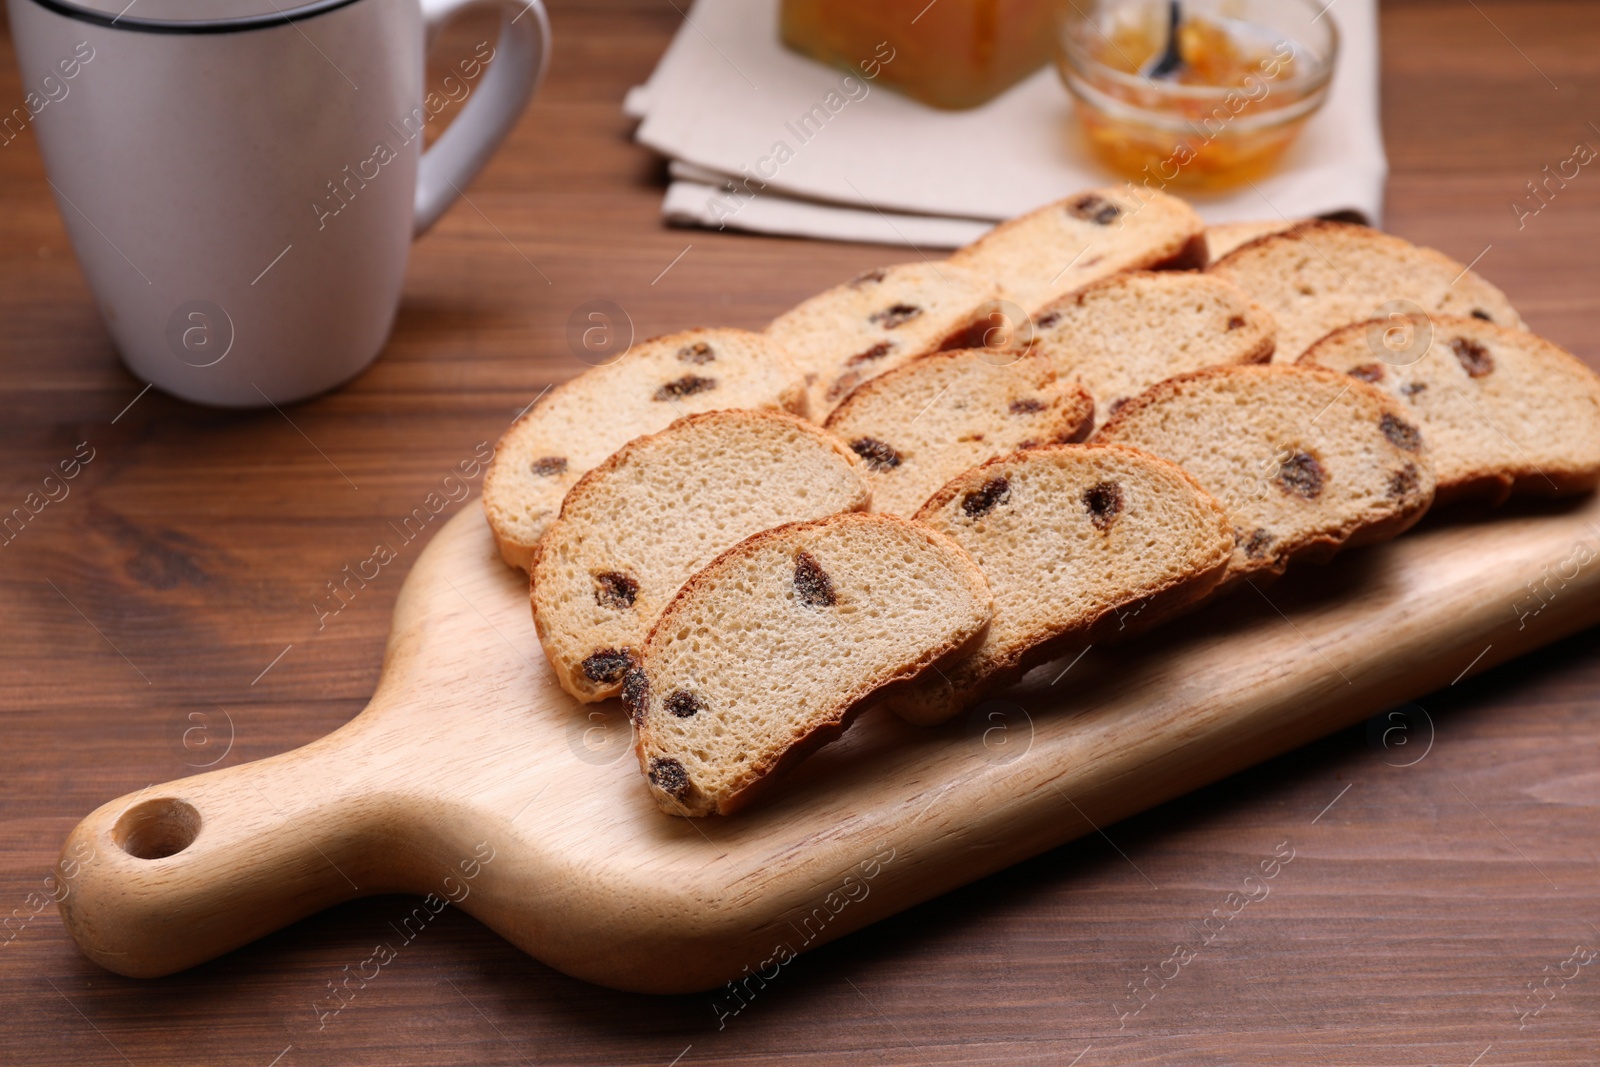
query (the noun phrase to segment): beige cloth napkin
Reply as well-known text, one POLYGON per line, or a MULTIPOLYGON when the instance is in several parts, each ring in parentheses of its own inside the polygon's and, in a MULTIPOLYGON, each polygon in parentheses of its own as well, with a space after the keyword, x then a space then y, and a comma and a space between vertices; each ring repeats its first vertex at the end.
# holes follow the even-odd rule
MULTIPOLYGON (((1121 181, 1091 158, 1077 131, 1070 98, 1053 68, 1046 68, 983 107, 957 113, 929 108, 861 77, 853 78, 788 51, 777 38, 778 0, 697 0, 648 82, 629 93, 624 110, 640 120, 636 139, 673 160, 663 214, 674 223, 802 236, 951 248, 973 239, 992 224, 1084 188, 1121 181), (800 121, 821 104, 826 120, 800 121)), ((1387 166, 1379 123, 1376 0, 1337 0, 1326 16, 1337 20, 1343 43, 1330 97, 1274 174, 1232 194, 1192 201, 1210 222, 1289 218, 1352 211, 1379 225, 1387 166)))

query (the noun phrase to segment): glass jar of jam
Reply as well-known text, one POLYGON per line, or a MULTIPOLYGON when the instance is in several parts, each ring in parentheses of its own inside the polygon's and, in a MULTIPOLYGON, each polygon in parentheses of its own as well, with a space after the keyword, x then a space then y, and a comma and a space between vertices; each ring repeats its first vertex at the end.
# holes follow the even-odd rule
POLYGON ((787 46, 822 62, 870 77, 934 107, 961 110, 985 103, 1047 63, 1054 48, 1055 0, 782 0, 780 22, 782 40, 787 46))
POLYGON ((1125 177, 1193 191, 1222 190, 1268 173, 1326 97, 1338 49, 1337 28, 1324 6, 1311 0, 1187 0, 1177 5, 1158 0, 1061 0, 1057 62, 1093 151, 1104 163, 1125 177), (1160 73, 1177 8, 1177 64, 1160 73))

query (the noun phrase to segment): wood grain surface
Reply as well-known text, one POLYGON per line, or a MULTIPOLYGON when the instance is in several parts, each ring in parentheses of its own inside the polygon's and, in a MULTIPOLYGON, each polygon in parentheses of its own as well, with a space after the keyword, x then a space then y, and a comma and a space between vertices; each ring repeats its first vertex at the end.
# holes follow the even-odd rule
MULTIPOLYGON (((629 141, 620 95, 646 75, 683 16, 670 2, 617 2, 556 5, 553 75, 503 153, 438 229, 415 247, 397 333, 379 364, 345 390, 280 414, 201 411, 141 389, 119 366, 66 244, 30 133, 0 148, 0 491, 19 504, 61 460, 93 453, 70 489, 0 550, 6 626, 0 671, 0 923, 0 1060, 25 1064, 831 1063, 1250 1064, 1592 1064, 1600 971, 1574 963, 1600 944, 1596 645, 1592 631, 1419 699, 1409 717, 1356 728, 944 896, 789 964, 733 1016, 722 999, 618 994, 566 977, 526 956, 453 906, 417 919, 418 897, 388 896, 342 905, 197 969, 153 982, 118 978, 84 959, 64 932, 44 882, 72 825, 105 800, 203 767, 227 767, 305 744, 350 720, 373 690, 400 581, 430 529, 318 628, 336 582, 545 386, 583 369, 564 344, 565 319, 584 300, 610 298, 628 311, 640 336, 709 323, 751 326, 839 279, 905 251, 670 230, 658 224, 662 166, 629 141), (1158 994, 1179 942, 1217 909, 1234 917, 1158 994), (1241 907, 1283 841, 1296 851, 1265 899, 1241 907)), ((1597 363, 1600 181, 1586 169, 1520 227, 1510 205, 1584 141, 1600 144, 1600 8, 1585 2, 1436 1, 1384 5, 1384 126, 1393 169, 1386 228, 1470 262, 1507 291, 1534 328, 1597 363)), ((0 58, 0 99, 22 99, 7 40, 0 58)), ((477 40, 465 26, 447 42, 466 53, 477 40)))
MULTIPOLYGON (((1395 706, 1600 622, 1600 496, 1431 523, 1410 536, 1271 586, 1254 579, 1177 627, 1110 647, 1080 646, 940 729, 918 729, 880 709, 736 816, 701 820, 665 817, 644 788, 621 704, 580 705, 531 646, 525 578, 501 562, 483 514, 472 508, 450 520, 421 553, 401 590, 381 679, 369 707, 334 734, 273 758, 153 785, 104 804, 72 830, 51 894, 84 954, 118 974, 154 978, 192 967, 340 902, 390 890, 424 895, 418 927, 453 903, 540 960, 576 977, 635 993, 714 993, 719 1023, 737 1014, 797 956, 937 895, 1373 715, 1379 749, 1407 764, 1432 749, 1432 722, 1395 706)), ((1297 849, 1286 839, 1221 910, 1204 917, 1160 975, 1118 1011, 1120 1029, 1253 903, 1264 904, 1297 849)), ((317 1011, 320 1025, 376 975, 359 975, 317 1011)))

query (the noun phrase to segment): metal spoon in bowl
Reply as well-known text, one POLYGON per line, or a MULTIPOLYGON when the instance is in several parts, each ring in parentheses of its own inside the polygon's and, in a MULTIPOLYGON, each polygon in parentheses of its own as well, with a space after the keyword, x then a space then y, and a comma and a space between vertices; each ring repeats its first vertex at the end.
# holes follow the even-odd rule
POLYGON ((1179 71, 1184 65, 1180 47, 1179 28, 1182 18, 1181 6, 1179 0, 1169 0, 1169 26, 1166 47, 1156 60, 1143 72, 1145 77, 1152 79, 1162 79, 1171 77, 1179 71))

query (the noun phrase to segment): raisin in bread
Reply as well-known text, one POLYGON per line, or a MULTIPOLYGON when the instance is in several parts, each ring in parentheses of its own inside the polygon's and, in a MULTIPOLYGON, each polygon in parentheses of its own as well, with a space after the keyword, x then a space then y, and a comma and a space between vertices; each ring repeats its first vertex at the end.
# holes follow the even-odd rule
POLYGON ((1292 229, 1300 222, 1279 219, 1270 221, 1239 222, 1215 224, 1207 227, 1205 233, 1209 261, 1214 263, 1243 245, 1262 237, 1292 229))
POLYGON ((623 693, 635 717, 639 761, 654 799, 667 813, 685 815, 727 814, 746 803, 778 771, 839 734, 856 711, 890 685, 907 682, 946 656, 959 652, 980 636, 992 613, 991 597, 977 565, 949 539, 928 528, 894 516, 848 514, 766 530, 736 545, 690 579, 672 600, 644 643, 639 664, 628 673, 623 693))
POLYGON ((1172 196, 1127 185, 1086 191, 1002 223, 970 245, 953 253, 950 261, 993 279, 1030 315, 1054 299, 1095 281, 1129 269, 1205 266, 1204 225, 1189 204, 1172 196))
POLYGON ((890 707, 908 721, 928 725, 949 718, 991 690, 1018 680, 1029 667, 1054 657, 1068 644, 1116 632, 1128 615, 1145 626, 1207 596, 1223 578, 1233 552, 1232 529, 1222 507, 1187 474, 1170 462, 1125 447, 1072 445, 1031 450, 992 460, 957 477, 928 501, 915 518, 954 539, 980 565, 995 600, 994 617, 980 646, 926 676, 909 691, 894 696, 890 707))
POLYGON ((780 409, 806 415, 803 383, 786 353, 766 336, 738 329, 703 329, 663 336, 635 346, 613 363, 593 368, 544 394, 502 437, 484 481, 483 502, 502 556, 509 565, 529 569, 539 539, 557 515, 566 492, 586 473, 631 439, 661 430, 683 415, 716 409, 780 409))
POLYGON ((1278 328, 1276 360, 1281 363, 1294 362, 1314 342, 1343 325, 1386 316, 1392 311, 1465 315, 1521 329, 1523 322, 1502 292, 1461 264, 1439 252, 1360 225, 1315 220, 1245 244, 1210 267, 1209 271, 1237 284, 1274 314, 1278 328))
POLYGON ((622 677, 658 616, 685 581, 720 553, 746 537, 781 524, 867 508, 869 496, 860 461, 838 439, 793 416, 771 412, 725 411, 688 416, 661 432, 633 440, 578 482, 564 499, 560 515, 541 539, 532 571, 531 596, 537 633, 562 688, 583 702, 597 701, 620 693, 622 677))
POLYGON ((1439 501, 1485 495, 1497 504, 1513 492, 1548 495, 1585 491, 1600 483, 1600 376, 1563 349, 1532 334, 1471 318, 1413 316, 1398 331, 1393 320, 1379 320, 1345 327, 1315 343, 1299 362, 1339 370, 1386 390, 1409 410, 1428 439, 1437 479, 1439 501))
POLYGON ((1434 475, 1420 428, 1395 400, 1369 384, 1322 368, 1267 365, 1207 369, 1164 381, 1128 403, 1098 431, 1095 440, 1132 446, 1178 463, 1224 505, 1233 523, 1236 541, 1228 580, 1262 571, 1281 572, 1293 558, 1327 559, 1343 545, 1366 544, 1398 535, 1421 518, 1433 499, 1434 475))
POLYGON ((828 418, 827 428, 846 441, 868 468, 874 511, 910 516, 937 490, 956 475, 995 456, 1024 448, 1082 440, 1091 430, 1095 403, 1079 384, 1060 379, 1048 358, 982 349, 943 352, 923 357, 858 386, 828 418))
POLYGON ((947 263, 915 262, 873 270, 798 305, 769 324, 766 334, 788 351, 810 384, 809 403, 811 417, 820 422, 857 384, 917 356, 954 344, 986 321, 1001 294, 995 285, 978 275, 947 263))
POLYGON ((1096 283, 1049 305, 1035 318, 1032 349, 1051 358, 1060 374, 1080 381, 1094 398, 1101 423, 1119 406, 1155 383, 1178 374, 1216 365, 1264 362, 1271 359, 1276 328, 1271 315, 1237 287, 1215 276, 1190 272, 1132 272, 1096 283))

